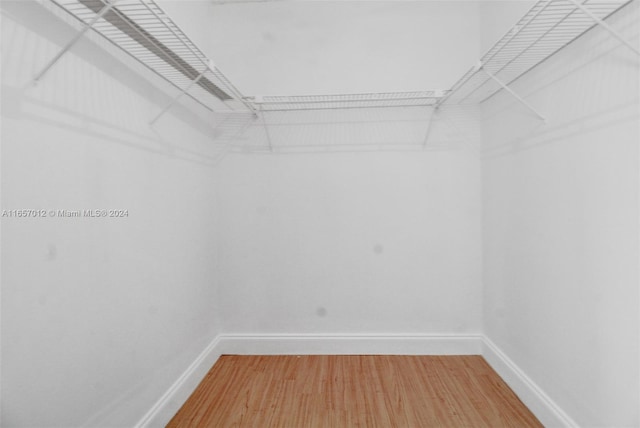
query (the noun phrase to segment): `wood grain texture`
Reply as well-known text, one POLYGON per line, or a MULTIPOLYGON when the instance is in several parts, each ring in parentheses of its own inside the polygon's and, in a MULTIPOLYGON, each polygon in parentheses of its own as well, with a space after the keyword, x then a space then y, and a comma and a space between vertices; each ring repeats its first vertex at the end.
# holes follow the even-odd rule
POLYGON ((220 356, 220 358, 188 400, 169 423, 167 427, 285 427, 289 428, 318 427, 527 427, 543 427, 539 422, 481 356, 387 356, 383 355, 329 356, 316 355, 294 356, 233 356, 220 356))

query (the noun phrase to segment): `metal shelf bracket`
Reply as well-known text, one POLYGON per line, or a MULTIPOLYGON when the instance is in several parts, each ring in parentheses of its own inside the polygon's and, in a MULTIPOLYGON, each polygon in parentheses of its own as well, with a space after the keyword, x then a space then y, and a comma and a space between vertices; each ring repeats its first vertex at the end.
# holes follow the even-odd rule
POLYGON ((181 97, 188 93, 191 88, 198 83, 203 76, 209 71, 215 69, 211 61, 209 61, 205 69, 193 80, 189 84, 186 88, 182 89, 180 93, 169 103, 150 121, 150 125, 155 124, 159 118, 165 114, 181 97))
POLYGON ((485 68, 483 63, 480 62, 476 65, 477 71, 482 71, 490 78, 494 81, 511 95, 515 98, 528 109, 537 117, 542 121, 546 121, 546 118, 543 116, 535 109, 525 100, 515 92, 506 84, 485 68))
POLYGON ((422 146, 423 149, 426 149, 430 134, 432 129, 432 125, 437 113, 438 113, 439 106, 435 105, 432 110, 430 117, 429 115, 429 120, 427 124, 427 128, 425 132, 425 135, 422 146))
POLYGON ((590 17, 593 21, 599 25, 609 33, 615 38, 625 45, 638 55, 640 55, 640 51, 627 40, 623 37, 615 30, 609 25, 601 19, 594 14, 583 4, 577 0, 568 0, 572 3, 586 15, 590 17))
POLYGON ((67 43, 55 57, 50 60, 47 64, 34 78, 34 84, 37 84, 48 71, 57 63, 59 59, 77 43, 84 35, 88 31, 107 13, 114 7, 118 0, 114 0, 106 1, 105 6, 88 22, 84 24, 83 28, 67 43))
MULTIPOLYGON (((260 117, 263 125, 266 137, 270 152, 273 152, 273 146, 270 134, 267 123, 266 122, 265 116, 262 104, 258 104, 259 106, 260 117)), ((261 102, 262 98, 263 97, 255 97, 261 102)))

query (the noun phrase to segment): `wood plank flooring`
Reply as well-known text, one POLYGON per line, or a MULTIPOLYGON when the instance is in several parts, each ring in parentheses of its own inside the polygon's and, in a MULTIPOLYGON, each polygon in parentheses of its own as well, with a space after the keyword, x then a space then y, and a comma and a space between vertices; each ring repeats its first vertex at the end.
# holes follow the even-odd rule
POLYGON ((169 423, 168 427, 283 427, 292 428, 325 427, 349 428, 354 427, 542 427, 539 422, 481 356, 386 356, 382 355, 332 356, 313 355, 297 356, 241 356, 229 355, 220 358, 188 400, 169 423))

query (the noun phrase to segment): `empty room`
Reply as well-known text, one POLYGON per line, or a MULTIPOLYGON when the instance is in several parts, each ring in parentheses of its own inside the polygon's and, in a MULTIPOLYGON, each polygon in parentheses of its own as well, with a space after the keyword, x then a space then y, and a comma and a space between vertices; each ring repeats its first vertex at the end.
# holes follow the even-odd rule
POLYGON ((1 0, 0 242, 0 424, 4 427, 345 427, 640 427, 640 0, 1 0))

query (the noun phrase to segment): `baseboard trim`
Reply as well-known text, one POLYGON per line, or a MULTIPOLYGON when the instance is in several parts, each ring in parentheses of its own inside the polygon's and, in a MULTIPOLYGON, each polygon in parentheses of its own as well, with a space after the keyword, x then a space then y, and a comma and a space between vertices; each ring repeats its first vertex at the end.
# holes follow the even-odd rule
POLYGON ((377 354, 382 355, 482 355, 489 364, 503 379, 544 425, 550 427, 578 427, 575 421, 571 418, 499 348, 488 337, 481 335, 435 334, 423 335, 409 335, 399 334, 383 335, 315 334, 223 334, 215 338, 140 420, 135 427, 142 428, 165 426, 197 386, 220 356, 224 354, 257 355, 276 355, 283 354, 316 355, 320 354, 337 355, 377 354))
POLYGON ((536 416, 545 427, 578 427, 579 425, 570 417, 530 378, 526 375, 524 371, 511 360, 498 346, 485 336, 483 337, 482 354, 485 359, 489 364, 500 376, 518 396, 522 401, 536 416))
POLYGON ((482 350, 482 335, 472 335, 439 334, 435 335, 406 335, 402 334, 378 335, 276 334, 223 334, 215 338, 140 420, 134 427, 141 428, 165 426, 191 394, 209 370, 222 354, 261 355, 294 354, 304 355, 323 354, 352 354, 417 355, 480 355, 482 350))
POLYGON ((192 393, 210 369, 221 355, 220 348, 220 336, 217 336, 198 356, 162 396, 158 400, 153 406, 138 422, 134 428, 163 427, 167 424, 192 393))
POLYGON ((310 334, 264 334, 260 335, 242 334, 225 334, 220 337, 220 348, 223 354, 269 355, 284 354, 299 354, 303 355, 324 354, 334 355, 339 354, 350 355, 359 354, 408 355, 479 355, 482 350, 482 337, 478 335, 457 335, 453 334, 417 335, 392 334, 388 335, 310 334))

